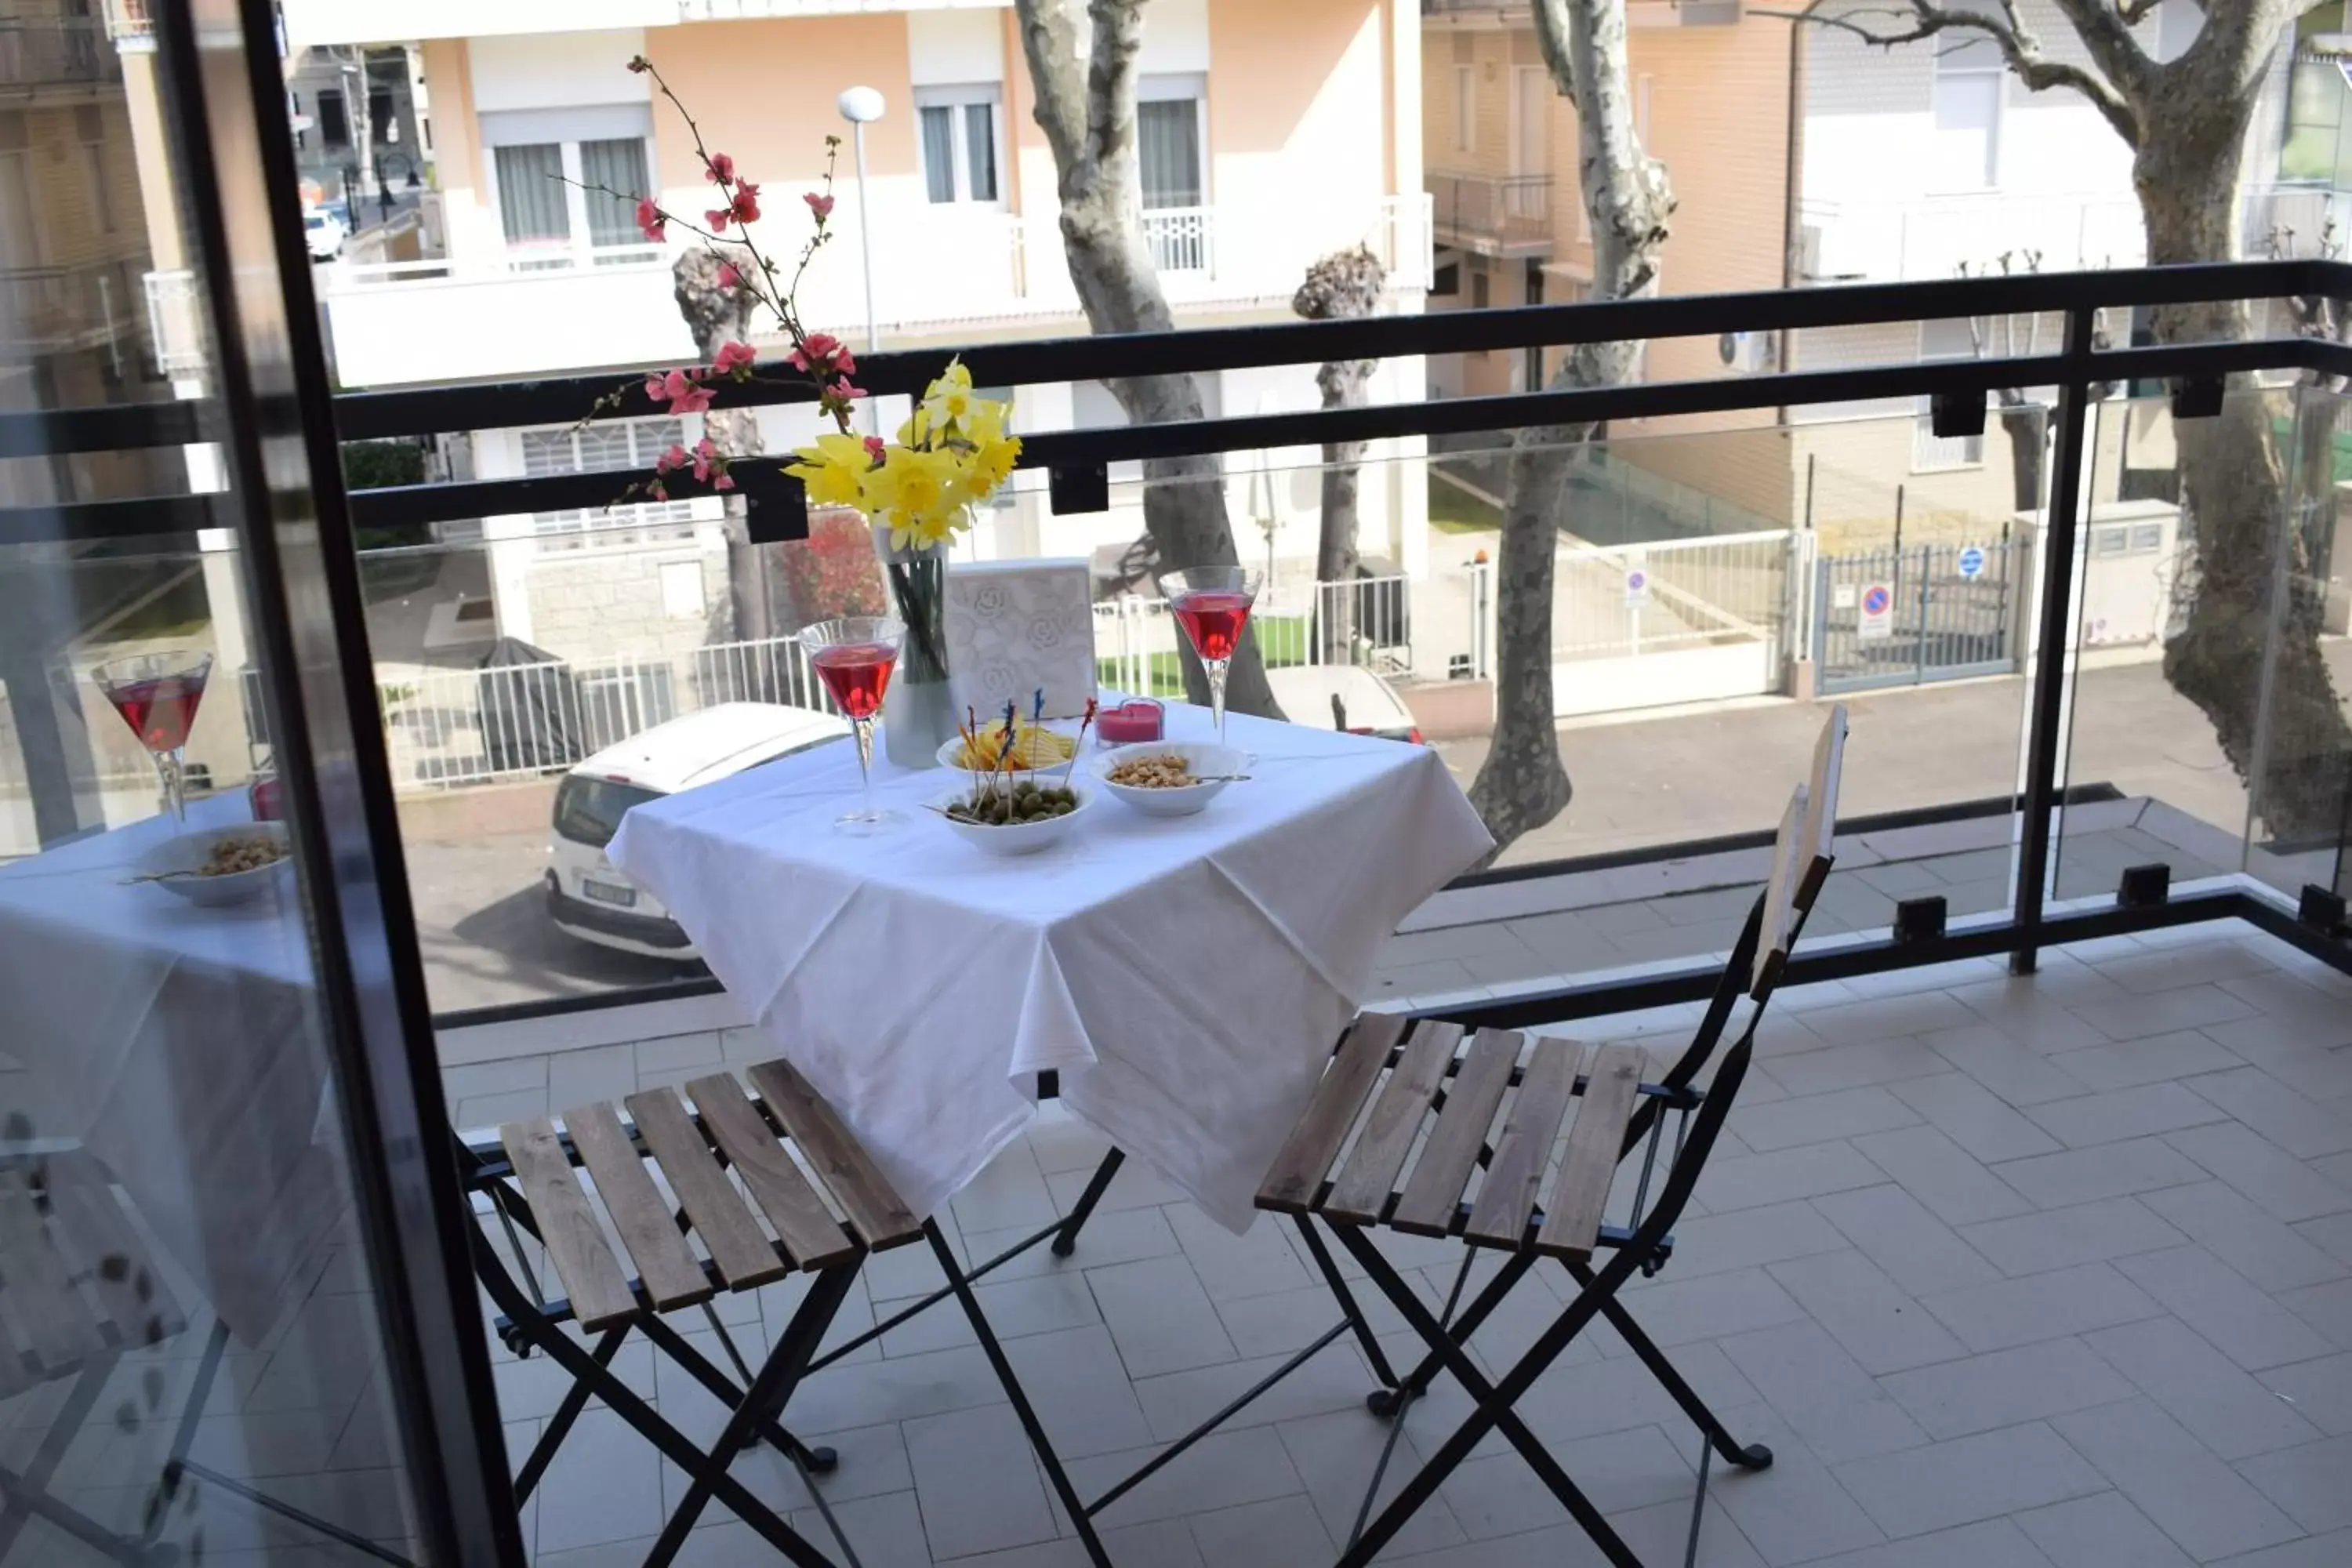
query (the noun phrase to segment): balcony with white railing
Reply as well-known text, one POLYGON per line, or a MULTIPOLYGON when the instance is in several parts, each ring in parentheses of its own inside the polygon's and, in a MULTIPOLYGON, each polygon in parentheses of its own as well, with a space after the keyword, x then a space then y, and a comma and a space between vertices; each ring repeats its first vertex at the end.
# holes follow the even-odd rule
POLYGON ((2138 204, 2129 193, 2025 194, 1987 191, 1885 201, 1803 200, 1801 274, 1811 283, 1940 279, 1995 264, 2002 254, 2038 254, 2040 270, 2052 272, 2139 266, 2146 262, 2146 241, 2138 204))
MULTIPOLYGON (((541 374, 686 360, 696 351, 673 298, 670 250, 657 245, 589 248, 518 248, 477 258, 333 264, 319 271, 332 358, 341 384, 350 388, 541 374)), ((875 323, 885 339, 961 331, 1008 321, 1076 319, 1080 311, 1055 216, 927 206, 877 212, 872 256, 875 323)), ((1141 215, 1143 235, 1171 302, 1181 310, 1286 309, 1307 267, 1323 254, 1360 243, 1373 249, 1398 291, 1422 290, 1429 284, 1429 198, 1415 195, 1384 198, 1375 206, 1334 204, 1286 217, 1235 205, 1153 210, 1141 215)), ((803 319, 855 342, 862 340, 866 309, 854 213, 845 207, 835 216, 840 233, 812 268, 801 292, 803 319)))

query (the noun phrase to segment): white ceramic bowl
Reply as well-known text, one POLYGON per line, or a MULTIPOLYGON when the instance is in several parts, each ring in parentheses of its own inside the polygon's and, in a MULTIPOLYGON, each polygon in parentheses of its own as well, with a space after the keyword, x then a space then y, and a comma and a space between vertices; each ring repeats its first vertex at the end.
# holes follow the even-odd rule
MULTIPOLYGON (((938 815, 936 819, 983 853, 997 857, 1017 857, 1043 851, 1067 837, 1096 798, 1096 792, 1083 784, 1072 784, 1077 804, 1070 813, 1035 822, 992 826, 938 815)), ((967 788, 960 786, 935 798, 931 804, 941 810, 968 798, 967 788)))
POLYGON ((1161 741, 1132 743, 1107 750, 1093 759, 1089 768, 1107 793, 1141 814, 1161 816, 1184 816, 1202 810, 1231 781, 1223 779, 1176 788, 1155 788, 1127 785, 1110 781, 1108 773, 1125 762, 1137 757, 1172 755, 1183 758, 1193 775, 1226 775, 1246 773, 1252 758, 1246 752, 1213 742, 1161 741))
POLYGON ((261 822, 194 830, 158 841, 142 851, 133 863, 140 876, 159 879, 151 884, 202 906, 222 906, 242 902, 275 887, 290 872, 291 859, 282 857, 274 862, 245 871, 210 877, 170 874, 193 871, 207 863, 215 845, 226 839, 272 838, 282 849, 288 846, 288 832, 281 823, 261 822))
MULTIPOLYGON (((935 754, 940 767, 968 773, 961 758, 964 742, 961 735, 956 735, 942 743, 935 754)), ((1042 727, 1066 739, 1071 739, 1076 721, 1048 720, 1042 727)), ((1044 771, 1057 776, 1068 761, 1065 759, 1048 763, 1044 771)), ((1023 728, 1027 728, 1027 721, 1022 721, 1023 728)))

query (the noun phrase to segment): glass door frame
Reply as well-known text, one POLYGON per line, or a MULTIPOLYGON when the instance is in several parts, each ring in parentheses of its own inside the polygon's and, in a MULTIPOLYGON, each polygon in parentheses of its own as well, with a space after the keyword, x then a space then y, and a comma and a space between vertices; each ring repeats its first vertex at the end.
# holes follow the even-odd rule
POLYGON ((306 242, 270 0, 190 0, 153 8, 163 105, 199 282, 213 329, 214 396, 198 409, 204 436, 217 444, 226 489, 204 498, 213 522, 237 539, 260 682, 299 863, 304 868, 316 974, 359 1225, 375 1293, 394 1423, 425 1563, 517 1565, 525 1560, 471 1259, 472 1211, 459 1184, 372 676, 356 552, 331 411, 331 392, 306 242))

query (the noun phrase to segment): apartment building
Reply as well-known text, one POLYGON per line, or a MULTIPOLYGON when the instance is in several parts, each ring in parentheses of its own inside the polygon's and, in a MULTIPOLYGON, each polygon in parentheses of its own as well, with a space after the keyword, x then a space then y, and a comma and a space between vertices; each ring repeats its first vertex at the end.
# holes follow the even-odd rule
MULTIPOLYGON (((628 369, 696 355, 674 298, 671 266, 688 235, 648 245, 618 192, 698 213, 709 188, 687 124, 625 62, 643 53, 697 116, 704 140, 766 187, 763 247, 789 258, 808 233, 799 194, 819 184, 828 136, 843 135, 831 242, 811 264, 798 293, 803 321, 850 341, 901 348, 1086 331, 1062 249, 1055 178, 1009 0, 874 5, 863 0, 512 0, 499 6, 288 0, 289 49, 412 43, 429 97, 444 256, 413 263, 323 266, 319 278, 336 373, 350 388, 628 369), (865 129, 865 177, 857 177, 836 95, 855 84, 879 91, 885 112, 865 129)), ((1306 267, 1331 250, 1368 244, 1390 268, 1389 310, 1419 310, 1431 257, 1420 152, 1420 18, 1412 0, 1153 0, 1145 14, 1139 122, 1143 230, 1181 324, 1284 320, 1306 267)), ((631 533, 584 531, 579 516, 484 520, 498 630, 565 654, 554 628, 583 649, 726 638, 731 632, 719 511, 709 502, 639 509, 631 533), (612 577, 585 560, 613 547, 675 552, 614 604, 612 577)), ((695 422, 651 419, 594 429, 478 432, 458 460, 482 478, 646 463, 695 422)), ((1243 551, 1292 567, 1311 561, 1318 519, 1315 479, 1282 473, 1317 458, 1303 449, 1234 459, 1230 499, 1243 551)), ((1058 518, 1025 491, 985 520, 970 546, 977 556, 1117 555, 1142 533, 1137 474, 1114 473, 1114 504, 1106 514, 1058 518)), ((1364 552, 1410 568, 1425 552, 1423 488, 1392 473, 1400 448, 1375 452, 1362 496, 1364 552)), ((1312 366, 1201 377, 1210 414, 1314 407, 1312 366)), ((1021 387, 1017 426, 1036 432, 1116 422, 1123 416, 1105 387, 1088 384, 1021 387)), ((803 439, 813 427, 803 410, 762 414, 771 449, 803 439)), ((1383 366, 1375 398, 1422 396, 1419 363, 1383 366)))

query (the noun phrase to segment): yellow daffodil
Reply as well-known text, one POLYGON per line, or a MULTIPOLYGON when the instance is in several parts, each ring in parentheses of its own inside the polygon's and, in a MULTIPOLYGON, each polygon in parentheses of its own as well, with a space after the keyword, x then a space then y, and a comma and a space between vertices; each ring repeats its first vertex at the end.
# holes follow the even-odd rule
POLYGON ((921 411, 935 425, 954 425, 960 428, 971 416, 976 403, 970 372, 956 359, 950 362, 943 374, 929 384, 921 405, 921 411))
POLYGON ((887 528, 893 551, 943 545, 971 525, 972 510, 1007 481, 1023 444, 1008 432, 1009 405, 974 395, 970 372, 952 361, 941 376, 932 382, 890 444, 841 434, 820 436, 814 447, 796 449, 800 461, 786 470, 805 480, 811 502, 855 506, 877 526, 887 528))
POLYGON ((867 504, 865 494, 866 481, 872 466, 871 455, 860 438, 845 433, 820 434, 814 447, 796 448, 794 455, 802 460, 786 468, 786 472, 803 480, 810 502, 823 505, 838 505, 864 509, 867 504))
POLYGON ((876 521, 887 522, 893 550, 941 543, 954 533, 966 502, 954 453, 897 446, 887 448, 884 465, 867 477, 865 489, 876 521))

